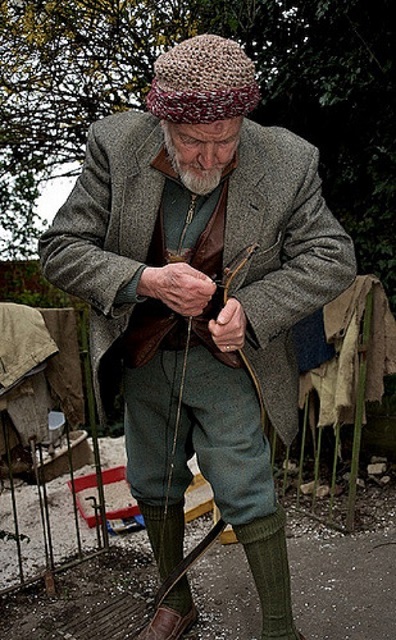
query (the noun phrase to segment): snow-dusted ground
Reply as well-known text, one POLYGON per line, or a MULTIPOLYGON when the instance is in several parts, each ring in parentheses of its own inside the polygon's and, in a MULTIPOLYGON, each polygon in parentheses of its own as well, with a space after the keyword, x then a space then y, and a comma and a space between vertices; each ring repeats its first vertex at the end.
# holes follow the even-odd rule
MULTIPOLYGON (((372 640, 392 640, 396 635, 394 610, 396 534, 395 490, 393 481, 383 488, 374 485, 370 491, 361 493, 360 502, 371 513, 377 511, 376 523, 370 528, 347 537, 289 509, 287 530, 295 616, 298 626, 307 638, 326 640, 372 640)), ((90 605, 94 613, 129 589, 133 574, 138 596, 151 602, 159 583, 153 564, 146 564, 151 554, 145 531, 110 538, 110 545, 120 549, 120 553, 98 555, 94 563, 86 562, 70 572, 61 572, 70 588, 78 583, 77 591, 59 591, 58 598, 48 598, 34 594, 26 598, 21 590, 4 598, 5 614, 0 619, 0 636, 29 640, 33 637, 43 640, 52 637, 47 629, 55 629, 80 616, 80 594, 90 594, 90 605), (107 555, 112 556, 114 565, 105 564, 107 555), (99 591, 105 582, 104 593, 99 591)), ((204 640, 243 640, 257 638, 260 630, 260 612, 256 593, 241 545, 216 545, 189 571, 200 620, 190 638, 204 640)), ((37 575, 46 568, 37 487, 21 483, 16 490, 25 577, 37 575)), ((56 563, 76 556, 77 546, 72 497, 68 488, 66 475, 49 482, 47 488, 54 551, 56 563)), ((15 540, 0 539, 0 591, 18 582, 18 565, 15 540)), ((99 439, 102 469, 125 464, 124 439, 99 439)), ((211 525, 211 515, 195 520, 187 526, 186 548, 190 549, 205 536, 211 525)), ((10 491, 6 487, 0 495, 0 531, 14 532, 10 491)), ((84 551, 97 548, 96 532, 78 515, 81 543, 84 551)), ((76 477, 94 472, 94 464, 76 471, 76 477)))
MULTIPOLYGON (((18 533, 23 559, 22 567, 25 580, 46 569, 46 547, 43 532, 43 525, 40 507, 40 497, 37 485, 32 485, 15 478, 15 495, 19 529, 18 533)), ((72 495, 67 483, 71 476, 67 474, 54 479, 46 484, 47 499, 50 522, 50 532, 55 563, 73 558, 78 551, 76 521, 74 512, 72 495)), ((19 579, 19 567, 11 492, 9 482, 5 479, 0 496, 0 529, 3 533, 0 542, 0 590, 12 585, 19 579)), ((104 438, 99 440, 101 467, 105 469, 125 464, 124 437, 114 439, 104 438)), ((78 516, 79 534, 83 551, 97 547, 97 534, 95 528, 90 528, 82 518, 78 516)), ((95 464, 89 464, 75 471, 75 478, 95 472, 95 464)), ((118 535, 116 543, 123 542, 118 535)), ((91 448, 93 443, 89 441, 91 448)))
MULTIPOLYGON (((78 531, 76 525, 72 495, 67 483, 70 478, 68 473, 46 483, 46 489, 51 537, 55 566, 75 558, 78 551, 78 534, 83 553, 93 551, 98 545, 96 527, 90 528, 81 516, 77 515, 78 531)), ((40 505, 40 498, 38 486, 29 484, 15 478, 15 494, 18 519, 18 534, 22 555, 22 564, 23 576, 25 580, 42 573, 46 567, 49 545, 45 543, 40 505)), ((20 575, 11 492, 9 482, 5 479, 0 495, 0 538, 0 591, 19 582, 20 575)), ((102 471, 126 464, 124 436, 117 438, 102 438, 98 439, 102 471)), ((110 536, 110 545, 133 546, 133 548, 149 552, 146 532, 134 532, 131 536, 110 536)), ((95 464, 88 464, 74 472, 75 479, 95 472, 95 464)), ((86 513, 90 514, 91 502, 87 503, 86 513)), ((193 461, 192 468, 194 473, 199 471, 193 461)), ((92 440, 88 440, 90 446, 93 452, 92 440)), ((127 496, 124 488, 123 494, 127 502, 127 496)), ((46 527, 46 540, 48 540, 48 532, 46 527)))

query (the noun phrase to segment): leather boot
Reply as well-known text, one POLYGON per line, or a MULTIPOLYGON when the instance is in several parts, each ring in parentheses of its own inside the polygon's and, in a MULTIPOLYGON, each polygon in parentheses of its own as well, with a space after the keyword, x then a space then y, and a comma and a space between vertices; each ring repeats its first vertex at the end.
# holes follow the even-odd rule
POLYGON ((153 618, 147 627, 138 635, 137 640, 177 640, 193 626, 197 618, 197 613, 193 604, 189 612, 183 617, 175 611, 164 606, 160 606, 157 610, 153 618))

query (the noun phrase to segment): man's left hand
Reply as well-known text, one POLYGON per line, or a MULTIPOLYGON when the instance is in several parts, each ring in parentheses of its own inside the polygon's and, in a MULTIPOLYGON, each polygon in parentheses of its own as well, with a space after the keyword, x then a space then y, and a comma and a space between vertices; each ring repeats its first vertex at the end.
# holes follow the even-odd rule
POLYGON ((230 298, 219 314, 216 320, 210 320, 208 325, 213 339, 215 343, 222 352, 234 351, 240 349, 244 346, 247 320, 242 306, 240 302, 234 298, 230 298))

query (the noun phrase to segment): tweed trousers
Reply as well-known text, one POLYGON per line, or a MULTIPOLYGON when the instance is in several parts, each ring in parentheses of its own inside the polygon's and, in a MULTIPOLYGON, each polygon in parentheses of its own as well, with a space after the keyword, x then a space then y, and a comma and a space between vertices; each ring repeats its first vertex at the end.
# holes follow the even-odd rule
POLYGON ((156 506, 164 505, 166 498, 173 505, 181 501, 193 477, 187 461, 196 453, 200 470, 212 486, 215 501, 225 521, 233 525, 240 525, 274 513, 276 509, 276 500, 270 460, 270 446, 261 426, 259 405, 253 384, 244 368, 234 369, 221 364, 204 346, 194 346, 188 352, 181 403, 179 398, 183 368, 184 352, 159 350, 148 364, 137 369, 124 368, 125 428, 127 459, 127 475, 133 496, 144 503, 156 506))

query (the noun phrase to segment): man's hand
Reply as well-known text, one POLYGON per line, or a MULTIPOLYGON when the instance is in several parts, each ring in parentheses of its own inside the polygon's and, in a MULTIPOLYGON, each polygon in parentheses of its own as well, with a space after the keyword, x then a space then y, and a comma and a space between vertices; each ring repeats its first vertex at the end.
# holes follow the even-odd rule
POLYGON ((142 273, 137 290, 137 294, 159 299, 174 311, 184 316, 199 316, 212 297, 216 289, 215 283, 206 275, 183 262, 179 262, 161 267, 147 267, 142 273))
POLYGON ((220 350, 224 352, 233 351, 240 349, 244 346, 247 320, 242 306, 240 302, 234 298, 230 298, 219 314, 216 320, 210 320, 209 325, 209 329, 212 335, 213 340, 220 350))

